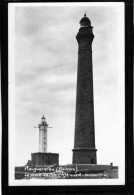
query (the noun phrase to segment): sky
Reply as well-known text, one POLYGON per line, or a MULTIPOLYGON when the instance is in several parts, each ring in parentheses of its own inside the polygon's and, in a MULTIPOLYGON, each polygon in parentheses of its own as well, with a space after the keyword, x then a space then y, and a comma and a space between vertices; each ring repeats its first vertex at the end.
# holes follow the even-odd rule
POLYGON ((48 123, 53 128, 48 128, 48 152, 54 152, 59 153, 60 164, 72 164, 72 150, 74 146, 75 113, 76 93, 77 66, 78 50, 78 45, 75 37, 79 29, 79 22, 85 13, 90 18, 93 28, 94 38, 92 46, 93 56, 93 72, 94 94, 95 135, 97 154, 97 164, 109 164, 112 162, 116 165, 121 164, 124 159, 124 132, 124 75, 124 42, 123 3, 117 5, 106 3, 100 6, 91 3, 78 5, 74 4, 70 6, 66 4, 61 6, 51 5, 32 6, 27 4, 29 6, 18 6, 14 7, 14 14, 10 19, 14 24, 11 28, 12 32, 10 38, 14 41, 10 48, 13 52, 12 58, 14 62, 10 68, 14 67, 15 88, 14 92, 15 124, 15 129, 9 128, 10 134, 14 133, 14 141, 11 137, 10 142, 13 146, 13 160, 16 166, 24 165, 31 157, 31 153, 39 151, 39 131, 37 127, 40 122, 42 115, 44 114, 48 123))

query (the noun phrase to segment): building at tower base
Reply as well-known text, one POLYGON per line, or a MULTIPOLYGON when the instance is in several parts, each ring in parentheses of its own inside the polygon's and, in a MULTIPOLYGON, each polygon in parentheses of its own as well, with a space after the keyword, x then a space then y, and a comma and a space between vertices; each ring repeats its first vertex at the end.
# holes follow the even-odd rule
POLYGON ((59 154, 57 153, 43 153, 39 152, 37 153, 32 153, 31 156, 31 166, 36 167, 43 167, 47 165, 54 165, 58 166, 59 164, 59 154))

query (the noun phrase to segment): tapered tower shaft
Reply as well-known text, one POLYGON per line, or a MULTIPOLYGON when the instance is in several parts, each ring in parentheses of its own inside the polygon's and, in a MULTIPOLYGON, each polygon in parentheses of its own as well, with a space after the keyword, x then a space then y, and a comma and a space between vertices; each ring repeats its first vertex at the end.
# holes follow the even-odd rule
POLYGON ((78 33, 76 37, 78 44, 78 62, 77 83, 77 91, 76 106, 75 127, 75 137, 74 141, 73 158, 73 164, 96 164, 96 156, 95 139, 94 118, 94 109, 93 88, 93 80, 92 59, 92 42, 94 37, 90 20, 84 15, 80 22, 80 28, 78 33))

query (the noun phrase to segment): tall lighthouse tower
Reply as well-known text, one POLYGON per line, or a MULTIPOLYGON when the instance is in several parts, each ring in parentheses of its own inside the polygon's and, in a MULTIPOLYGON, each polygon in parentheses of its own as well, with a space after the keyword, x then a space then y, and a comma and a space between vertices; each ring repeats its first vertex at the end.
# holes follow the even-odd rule
POLYGON ((44 114, 41 119, 41 123, 38 125, 39 129, 39 152, 47 152, 47 131, 48 125, 44 116, 44 114))
POLYGON ((94 36, 92 30, 91 22, 87 16, 86 17, 86 13, 83 18, 80 21, 80 28, 78 33, 76 37, 78 44, 78 62, 77 83, 77 91, 76 106, 75 127, 75 137, 74 141, 73 158, 73 164, 95 164, 97 163, 96 156, 95 139, 94 120, 94 111, 93 90, 93 80, 92 59, 92 43, 94 36))

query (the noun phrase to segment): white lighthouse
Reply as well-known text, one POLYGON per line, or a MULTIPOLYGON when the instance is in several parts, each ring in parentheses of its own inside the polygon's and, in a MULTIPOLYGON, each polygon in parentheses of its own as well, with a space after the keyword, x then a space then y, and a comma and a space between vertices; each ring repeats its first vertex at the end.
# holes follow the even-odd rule
POLYGON ((48 128, 52 128, 53 127, 49 127, 46 121, 46 119, 43 114, 41 121, 37 128, 39 128, 39 152, 33 153, 31 153, 31 163, 33 167, 43 167, 47 165, 47 166, 50 165, 59 165, 59 154, 57 153, 47 152, 47 130, 48 128))
POLYGON ((38 125, 39 129, 39 152, 44 153, 48 152, 47 151, 47 131, 48 125, 46 121, 46 117, 45 119, 44 114, 41 119, 41 123, 38 125))

